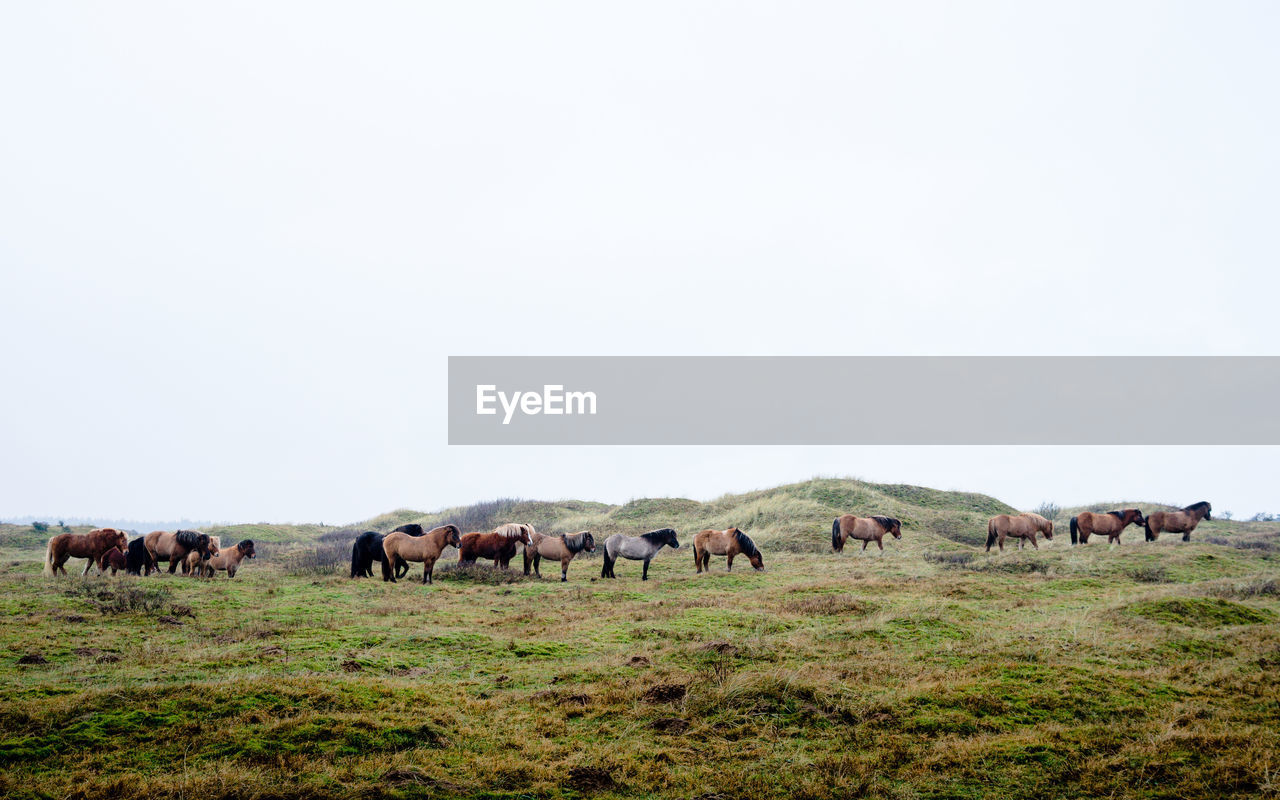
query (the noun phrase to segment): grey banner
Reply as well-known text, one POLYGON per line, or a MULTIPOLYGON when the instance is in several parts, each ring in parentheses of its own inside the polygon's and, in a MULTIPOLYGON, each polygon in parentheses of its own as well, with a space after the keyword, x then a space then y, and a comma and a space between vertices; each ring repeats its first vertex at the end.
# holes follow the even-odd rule
POLYGON ((1274 410, 1280 391, 1280 357, 450 357, 449 362, 449 443, 453 445, 810 445, 851 444, 1045 444, 1280 445, 1280 422, 1274 410))

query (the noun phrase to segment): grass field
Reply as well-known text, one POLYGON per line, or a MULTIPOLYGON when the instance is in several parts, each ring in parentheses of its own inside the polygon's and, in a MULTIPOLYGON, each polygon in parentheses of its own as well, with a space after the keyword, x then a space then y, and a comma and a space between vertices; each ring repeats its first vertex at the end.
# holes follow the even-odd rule
MULTIPOLYGON (((257 527, 263 553, 234 579, 43 577, 30 529, 0 529, 0 605, 5 621, 0 677, 0 794, 9 797, 679 797, 724 798, 1165 797, 1280 796, 1280 534, 1274 524, 1206 522, 1186 544, 1171 536, 1149 544, 1131 527, 1121 548, 1067 546, 1065 532, 1041 550, 988 555, 974 544, 973 524, 1007 507, 989 498, 845 481, 817 481, 715 501, 648 500, 622 506, 581 503, 523 504, 527 518, 552 529, 644 530, 672 518, 686 547, 659 555, 645 584, 636 562, 619 562, 617 581, 599 580, 599 558, 575 560, 566 584, 492 572, 437 569, 435 585, 348 580, 323 553, 342 551, 343 530, 257 527), (687 531, 700 522, 742 525, 762 545, 768 570, 694 575, 687 531), (822 552, 833 509, 892 512, 906 523, 902 541, 887 542, 885 555, 822 552)), ((483 512, 503 515, 522 505, 511 500, 483 512)), ((406 521, 416 512, 397 512, 375 523, 406 521)))

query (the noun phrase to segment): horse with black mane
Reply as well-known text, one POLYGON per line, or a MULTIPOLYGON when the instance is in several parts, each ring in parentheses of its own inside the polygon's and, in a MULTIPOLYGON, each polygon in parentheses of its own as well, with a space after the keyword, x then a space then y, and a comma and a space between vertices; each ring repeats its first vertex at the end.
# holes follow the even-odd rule
POLYGON ((460 543, 460 531, 456 525, 447 524, 428 531, 419 537, 403 531, 393 531, 384 536, 382 542, 384 556, 381 560, 383 581, 397 582, 391 564, 398 564, 400 560, 424 563, 423 584, 431 584, 434 565, 445 548, 450 545, 457 547, 460 543))
POLYGON ((722 555, 727 557, 727 571, 731 571, 734 557, 740 553, 746 556, 754 569, 760 571, 764 569, 762 555, 752 540, 737 527, 731 527, 725 530, 710 529, 701 531, 693 536, 693 549, 697 573, 701 573, 705 570, 709 572, 709 560, 711 555, 722 555))
POLYGON ((834 552, 842 552, 846 542, 850 538, 862 541, 862 548, 864 552, 871 541, 875 541, 882 553, 883 551, 883 536, 890 533, 895 539, 901 539, 901 523, 898 519, 887 516, 879 515, 861 518, 851 514, 846 514, 834 519, 832 527, 832 546, 834 552))
POLYGON ((540 577, 540 562, 542 558, 561 562, 561 582, 567 582, 567 571, 569 564, 577 554, 584 551, 592 553, 595 549, 595 541, 591 531, 582 531, 575 534, 549 535, 535 532, 530 538, 530 543, 525 546, 523 554, 524 574, 529 576, 531 567, 536 575, 540 577))
POLYGON ((1070 521, 1070 535, 1072 544, 1087 544, 1090 535, 1107 535, 1108 543, 1120 544, 1122 531, 1130 524, 1145 526, 1146 522, 1140 510, 1136 508, 1122 509, 1104 513, 1084 512, 1072 517, 1070 521))
POLYGON ((200 552, 202 561, 210 557, 210 537, 206 534, 191 530, 179 530, 175 532, 163 531, 152 531, 144 537, 145 545, 151 556, 153 562, 169 561, 169 573, 172 574, 192 550, 200 552))
POLYGON ((150 575, 152 571, 159 572, 158 566, 147 549, 144 537, 137 537, 129 541, 126 556, 126 573, 133 575, 150 575))
POLYGON ((110 549, 117 548, 123 551, 128 545, 127 534, 115 528, 94 529, 86 534, 64 533, 53 536, 48 540, 43 571, 45 575, 67 574, 64 564, 71 558, 84 558, 88 561, 81 575, 88 574, 89 570, 95 566, 110 549))
POLYGON ((1211 520, 1211 504, 1206 501, 1201 501, 1185 507, 1179 511, 1157 511, 1147 515, 1145 525, 1146 541, 1156 541, 1160 532, 1165 531, 1182 534, 1182 541, 1189 541, 1191 533, 1202 519, 1211 520))
POLYGON ((621 557, 626 559, 643 561, 642 580, 647 580, 647 574, 650 562, 663 546, 669 546, 674 549, 680 548, 675 529, 663 528, 634 537, 621 534, 614 534, 605 541, 601 577, 616 578, 614 568, 617 558, 621 557))

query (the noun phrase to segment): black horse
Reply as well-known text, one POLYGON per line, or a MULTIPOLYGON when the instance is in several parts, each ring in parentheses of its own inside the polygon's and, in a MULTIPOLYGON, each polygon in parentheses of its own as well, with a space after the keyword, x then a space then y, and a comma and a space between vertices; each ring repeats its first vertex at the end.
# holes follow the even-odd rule
MULTIPOLYGON (((350 578, 373 577, 373 563, 383 564, 385 557, 382 545, 384 535, 373 531, 366 531, 359 535, 353 544, 350 578)), ((403 532, 415 537, 424 535, 425 531, 420 524, 407 524, 395 528, 393 532, 403 532)), ((408 563, 398 558, 395 566, 396 578, 402 578, 409 570, 408 563)))
POLYGON ((126 557, 126 573, 133 575, 144 575, 144 569, 147 576, 153 571, 159 572, 159 568, 146 547, 144 537, 139 536, 129 541, 126 557))

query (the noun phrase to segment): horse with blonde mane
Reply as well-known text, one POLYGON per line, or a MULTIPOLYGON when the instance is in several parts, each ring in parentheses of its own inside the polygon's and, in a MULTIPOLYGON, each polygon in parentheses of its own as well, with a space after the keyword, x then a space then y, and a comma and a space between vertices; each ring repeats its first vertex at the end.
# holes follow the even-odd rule
POLYGON ((862 542, 862 551, 866 550, 869 543, 873 540, 883 553, 883 537, 889 533, 896 539, 901 539, 901 522, 895 518, 879 515, 861 518, 851 514, 846 514, 834 519, 832 527, 832 546, 834 552, 842 552, 847 540, 851 538, 862 542))
POLYGON ((704 530, 694 534, 692 542, 697 573, 710 572, 709 561, 711 555, 727 556, 727 571, 731 571, 734 557, 740 553, 746 556, 754 569, 761 572, 764 568, 762 555, 752 540, 738 528, 732 526, 724 530, 704 530))
POLYGON ((86 534, 64 533, 53 536, 48 540, 43 573, 52 577, 60 572, 66 576, 65 563, 71 558, 84 558, 88 561, 81 575, 88 574, 89 570, 99 563, 109 550, 117 548, 123 552, 128 546, 128 539, 125 533, 114 528, 94 529, 86 534))
POLYGON ((1147 515, 1145 525, 1146 541, 1156 541, 1160 532, 1165 531, 1182 534, 1182 541, 1189 541, 1191 533, 1202 519, 1211 520, 1211 504, 1206 501, 1200 501, 1175 512, 1157 511, 1147 515))
POLYGON ((205 577, 206 568, 211 559, 219 555, 221 551, 221 544, 220 537, 212 535, 209 538, 209 546, 206 553, 202 553, 198 550, 191 550, 182 562, 182 573, 191 577, 205 577))
POLYGON ((999 550, 1003 552, 1005 538, 1017 538, 1020 549, 1029 541, 1035 549, 1038 549, 1037 534, 1043 534, 1046 540, 1051 540, 1053 535, 1053 522, 1040 515, 1032 512, 1025 512, 1017 515, 998 515, 989 519, 986 549, 989 552, 993 544, 998 544, 999 550))
POLYGON ((547 535, 535 531, 530 537, 530 543, 525 546, 523 554, 524 566, 524 574, 529 576, 531 565, 535 574, 540 577, 540 562, 542 558, 561 562, 561 582, 567 582, 567 571, 569 564, 577 554, 584 551, 591 552, 595 551, 595 541, 591 531, 584 531, 574 534, 547 535))
POLYGON ((473 563, 480 558, 493 560, 496 566, 505 569, 509 568, 510 561, 515 555, 520 545, 528 546, 536 531, 532 525, 520 523, 509 523, 497 526, 491 533, 473 532, 462 535, 459 547, 459 564, 473 563))
POLYGON ((384 556, 381 566, 384 581, 397 582, 394 567, 398 560, 409 562, 420 562, 424 564, 423 584, 431 584, 434 565, 445 548, 450 545, 457 547, 460 543, 460 531, 456 525, 447 524, 431 530, 421 536, 414 536, 402 531, 394 531, 385 535, 382 541, 384 556))
POLYGON ((1109 543, 1120 544, 1120 535, 1129 524, 1146 525, 1141 510, 1135 508, 1106 512, 1107 513, 1083 512, 1070 519, 1070 535, 1072 544, 1087 544, 1090 535, 1107 535, 1109 543))

